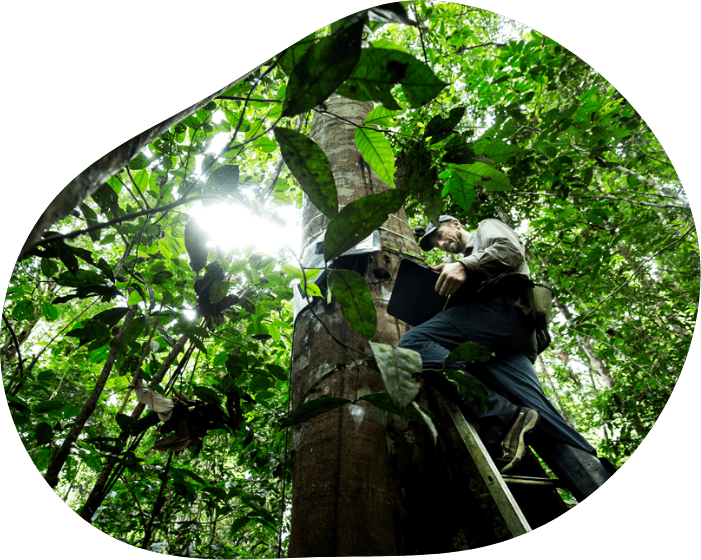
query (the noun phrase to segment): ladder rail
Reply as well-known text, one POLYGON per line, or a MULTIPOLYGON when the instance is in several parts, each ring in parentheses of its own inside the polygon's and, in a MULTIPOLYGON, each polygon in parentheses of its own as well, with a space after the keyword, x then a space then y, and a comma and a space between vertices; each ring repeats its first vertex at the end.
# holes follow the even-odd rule
POLYGON ((451 417, 460 435, 485 482, 509 530, 514 537, 530 532, 532 529, 490 456, 472 424, 467 421, 457 406, 451 401, 440 399, 443 405, 451 417))

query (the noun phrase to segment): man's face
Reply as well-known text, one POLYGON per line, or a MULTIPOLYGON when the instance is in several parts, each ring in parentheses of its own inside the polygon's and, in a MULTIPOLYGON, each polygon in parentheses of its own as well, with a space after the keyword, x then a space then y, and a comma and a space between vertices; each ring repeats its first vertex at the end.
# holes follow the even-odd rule
POLYGON ((464 234, 466 233, 457 220, 452 221, 443 223, 430 235, 430 239, 434 247, 442 251, 455 254, 463 253, 467 242, 464 234))

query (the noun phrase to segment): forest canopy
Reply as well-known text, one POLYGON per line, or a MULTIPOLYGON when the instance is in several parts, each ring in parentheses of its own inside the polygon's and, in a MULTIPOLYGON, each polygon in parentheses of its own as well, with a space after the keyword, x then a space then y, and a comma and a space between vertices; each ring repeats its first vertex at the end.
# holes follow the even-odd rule
MULTIPOLYGON (((213 557, 275 555, 278 535, 285 434, 273 425, 286 415, 288 357, 291 329, 290 280, 299 275, 292 251, 267 256, 254 249, 204 251, 184 206, 156 216, 146 214, 59 244, 52 254, 45 247, 17 263, 8 287, 3 318, 3 383, 15 424, 37 469, 45 474, 104 368, 117 327, 129 318, 111 376, 57 478, 56 491, 78 512, 106 462, 114 461, 107 501, 92 522, 108 534, 164 552, 213 557), (137 372, 173 404, 173 389, 196 404, 211 423, 204 428, 190 426, 193 437, 156 432, 156 424, 126 418, 137 401, 126 397, 137 372), (149 527, 145 510, 159 505, 167 515, 190 524, 180 531, 149 527), (182 353, 167 361, 180 339, 189 359, 175 377, 182 353), (184 311, 197 309, 204 321, 199 327, 188 321, 184 311), (186 527, 206 524, 212 531, 198 535, 186 527), (171 457, 152 449, 183 451, 191 443, 194 448, 171 457)), ((408 196, 406 210, 416 225, 444 210, 473 224, 485 217, 502 217, 520 229, 532 250, 534 276, 555 286, 560 314, 554 329, 555 342, 539 364, 544 386, 564 413, 616 463, 622 466, 654 425, 680 375, 693 334, 698 298, 698 246, 688 199, 666 153, 637 111, 610 84, 564 47, 534 31, 464 7, 416 3, 420 31, 398 23, 375 28, 363 49, 400 50, 429 68, 437 91, 417 101, 402 82, 394 92, 399 109, 383 94, 375 123, 384 134, 365 137, 376 154, 389 145, 389 156, 365 157, 376 172, 399 165, 401 153, 422 153, 428 163, 408 196)), ((54 230, 65 233, 176 201, 190 193, 230 199, 238 197, 254 211, 299 203, 302 189, 281 159, 273 124, 286 110, 294 64, 284 65, 283 57, 273 57, 239 86, 235 86, 153 142, 54 230), (229 135, 238 152, 207 155, 210 140, 217 134, 229 135)), ((308 132, 309 119, 297 117, 316 106, 294 106, 283 126, 308 132)))

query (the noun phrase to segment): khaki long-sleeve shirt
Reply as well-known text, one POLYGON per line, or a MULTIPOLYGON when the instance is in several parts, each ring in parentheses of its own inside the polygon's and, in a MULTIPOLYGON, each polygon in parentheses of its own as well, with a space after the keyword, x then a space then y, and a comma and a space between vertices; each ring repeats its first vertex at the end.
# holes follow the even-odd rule
POLYGON ((525 259, 525 247, 513 230, 501 221, 494 219, 486 219, 479 223, 477 229, 469 235, 464 257, 458 260, 467 270, 469 280, 483 279, 505 273, 520 273, 529 277, 530 271, 525 259))

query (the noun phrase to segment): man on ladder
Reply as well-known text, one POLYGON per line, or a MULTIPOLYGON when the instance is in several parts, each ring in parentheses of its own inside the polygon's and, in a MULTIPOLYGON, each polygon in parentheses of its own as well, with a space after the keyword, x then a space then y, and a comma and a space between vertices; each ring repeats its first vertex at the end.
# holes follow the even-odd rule
POLYGON ((538 353, 550 342, 536 336, 535 321, 522 310, 528 309, 526 291, 531 284, 524 246, 512 229, 499 220, 490 219, 480 222, 475 232, 468 233, 457 219, 450 216, 440 216, 438 227, 430 225, 418 244, 425 252, 437 248, 442 251, 465 255, 457 261, 432 267, 440 272, 435 288, 441 295, 452 296, 446 309, 405 333, 398 346, 417 351, 422 357, 425 380, 458 405, 468 418, 478 424, 482 442, 493 452, 498 449, 497 463, 502 473, 517 467, 529 443, 571 491, 578 501, 585 499, 611 476, 613 467, 597 458, 596 451, 581 435, 568 425, 544 394, 533 366, 538 353), (468 405, 460 396, 455 385, 438 372, 451 351, 467 340, 486 346, 495 355, 489 361, 479 364, 454 363, 447 366, 465 376, 478 378, 489 396, 489 409, 484 413, 468 405))

